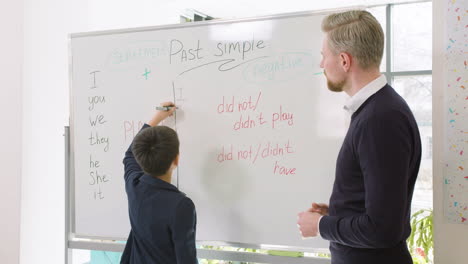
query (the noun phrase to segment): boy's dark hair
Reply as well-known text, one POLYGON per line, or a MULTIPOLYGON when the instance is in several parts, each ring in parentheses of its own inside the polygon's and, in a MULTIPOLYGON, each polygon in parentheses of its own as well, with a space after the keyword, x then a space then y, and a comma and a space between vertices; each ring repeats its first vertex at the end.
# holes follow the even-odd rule
POLYGON ((166 126, 157 126, 148 128, 142 130, 134 139, 132 147, 132 151, 138 164, 139 164, 145 173, 155 177, 163 175, 168 171, 172 163, 179 153, 179 140, 176 131, 166 126))

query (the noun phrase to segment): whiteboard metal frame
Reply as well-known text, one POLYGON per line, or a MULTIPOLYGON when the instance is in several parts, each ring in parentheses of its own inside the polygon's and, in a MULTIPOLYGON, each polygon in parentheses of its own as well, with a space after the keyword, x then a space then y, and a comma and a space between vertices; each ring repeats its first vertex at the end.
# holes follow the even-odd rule
MULTIPOLYGON (((65 152, 66 156, 65 203, 66 220, 65 227, 66 244, 65 249, 65 264, 72 264, 72 250, 77 249, 122 252, 126 244, 116 242, 117 239, 125 242, 126 238, 112 238, 87 236, 83 235, 75 234, 75 212, 74 181, 75 177, 73 159, 74 155, 73 128, 74 115, 73 106, 73 59, 71 45, 71 39, 76 38, 142 32, 158 30, 164 30, 206 26, 244 22, 262 21, 272 19, 280 19, 309 16, 314 15, 320 15, 352 9, 365 9, 369 6, 354 6, 344 8, 314 11, 308 11, 239 19, 213 20, 194 23, 175 24, 169 25, 146 27, 79 33, 69 34, 69 64, 70 96, 69 100, 70 104, 70 125, 65 128, 65 152)), ((331 259, 312 257, 295 257, 277 256, 258 253, 234 251, 216 250, 203 249, 199 248, 197 251, 197 257, 200 258, 263 263, 280 264, 286 263, 291 264, 329 264, 331 259)), ((265 249, 297 252, 320 253, 328 253, 327 249, 318 249, 259 244, 250 244, 220 241, 197 241, 197 246, 206 245, 212 245, 242 248, 265 249)))
MULTIPOLYGON (((200 259, 214 259, 221 260, 240 261, 260 263, 278 264, 282 264, 286 263, 291 264, 330 264, 331 260, 330 259, 314 257, 296 257, 278 256, 259 253, 238 251, 216 250, 197 248, 197 257, 200 259)), ((97 241, 92 241, 70 240, 68 244, 69 249, 96 250, 100 251, 121 252, 125 249, 125 244, 121 243, 104 241, 101 242, 97 241)), ((69 264, 73 264, 70 261, 69 264)))
POLYGON ((87 32, 78 33, 74 33, 70 34, 69 38, 71 39, 75 38, 110 35, 130 33, 147 32, 147 31, 162 30, 179 29, 183 28, 200 27, 214 25, 219 25, 237 23, 254 22, 267 20, 274 19, 283 19, 288 18, 301 17, 313 15, 319 15, 328 14, 332 12, 336 12, 348 10, 353 9, 364 9, 369 7, 367 6, 353 6, 351 7, 341 8, 316 11, 305 11, 288 13, 256 17, 236 19, 225 19, 213 20, 201 21, 194 23, 171 24, 167 25, 155 26, 132 28, 87 32))
POLYGON ((72 209, 70 205, 70 200, 71 196, 70 189, 70 129, 69 125, 64 127, 65 151, 65 246, 65 253, 64 258, 65 256, 64 263, 67 264, 71 264, 72 262, 71 257, 72 259, 72 251, 69 247, 69 244, 71 232, 70 226, 72 209))
MULTIPOLYGON (((291 264, 330 264, 330 259, 314 257, 295 257, 277 256, 251 252, 229 251, 213 250, 197 248, 197 257, 201 259, 214 259, 221 260, 240 261, 260 263, 278 264, 282 264, 286 263, 291 264)), ((78 241, 69 241, 69 247, 74 249, 93 250, 117 252, 121 252, 124 250, 125 244, 113 242, 100 242, 78 241)))

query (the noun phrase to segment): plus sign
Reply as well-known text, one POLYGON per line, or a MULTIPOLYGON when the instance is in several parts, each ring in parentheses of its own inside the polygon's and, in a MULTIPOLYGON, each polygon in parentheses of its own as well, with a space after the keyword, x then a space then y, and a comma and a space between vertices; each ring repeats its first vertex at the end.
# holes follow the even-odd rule
POLYGON ((149 70, 145 68, 145 73, 142 75, 145 76, 146 81, 148 78, 148 74, 152 72, 148 71, 149 70))

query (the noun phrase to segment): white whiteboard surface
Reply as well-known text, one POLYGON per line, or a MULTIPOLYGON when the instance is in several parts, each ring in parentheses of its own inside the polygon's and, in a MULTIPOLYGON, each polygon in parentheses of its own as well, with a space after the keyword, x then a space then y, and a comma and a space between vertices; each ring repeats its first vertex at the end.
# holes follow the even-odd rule
POLYGON ((296 226, 297 214, 310 207, 311 202, 328 202, 334 178, 336 157, 348 126, 348 117, 343 108, 345 95, 329 92, 320 66, 322 37, 320 26, 323 15, 297 14, 257 19, 196 24, 89 34, 76 34, 71 37, 72 72, 71 109, 72 164, 74 181, 74 232, 80 237, 126 238, 130 230, 124 186, 122 160, 125 151, 143 123, 151 118, 155 106, 166 100, 175 101, 180 108, 174 118, 164 123, 176 129, 181 141, 180 166, 173 182, 195 202, 198 217, 197 240, 299 247, 327 247, 326 241, 320 239, 302 240, 296 226))

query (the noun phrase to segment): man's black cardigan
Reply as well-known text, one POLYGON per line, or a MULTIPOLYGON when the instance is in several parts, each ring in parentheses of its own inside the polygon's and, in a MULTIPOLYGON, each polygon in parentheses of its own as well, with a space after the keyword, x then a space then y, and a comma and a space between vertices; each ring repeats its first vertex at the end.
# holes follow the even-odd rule
POLYGON ((337 159, 335 181, 329 205, 329 216, 324 216, 320 221, 320 235, 325 239, 330 241, 330 250, 332 254, 332 264, 407 264, 412 263, 406 244, 406 240, 410 234, 410 213, 412 196, 421 160, 421 145, 420 136, 415 118, 405 101, 395 91, 391 86, 387 85, 366 100, 352 116, 350 126, 337 159))

